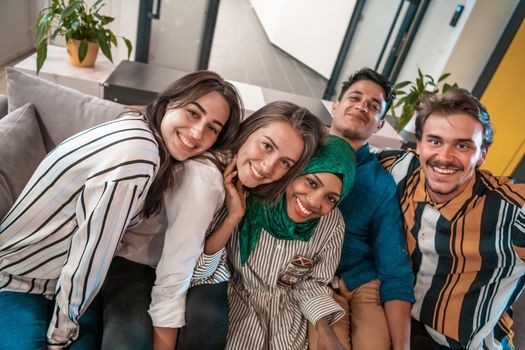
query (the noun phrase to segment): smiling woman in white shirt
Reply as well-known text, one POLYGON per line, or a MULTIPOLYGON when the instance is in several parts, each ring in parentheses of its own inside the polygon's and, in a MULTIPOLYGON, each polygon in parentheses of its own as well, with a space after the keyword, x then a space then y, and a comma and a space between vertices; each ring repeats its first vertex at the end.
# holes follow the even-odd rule
MULTIPOLYGON (((152 332, 156 349, 174 348, 179 328, 185 325, 186 295, 197 260, 203 251, 204 239, 207 231, 232 231, 240 219, 235 212, 226 212, 225 201, 229 200, 229 194, 223 182, 229 181, 229 176, 239 177, 247 191, 261 199, 273 200, 285 189, 287 184, 306 164, 324 134, 324 127, 318 118, 305 109, 294 104, 280 101, 268 104, 242 122, 237 135, 229 150, 209 153, 202 157, 186 161, 179 175, 181 182, 177 188, 163 196, 163 213, 144 221, 141 225, 126 232, 103 289, 105 312, 103 349, 112 349, 117 346, 123 349, 144 349, 152 347, 152 332), (227 176, 223 180, 223 170, 227 176)), ((205 338, 207 333, 205 323, 200 328, 200 338, 205 338)), ((221 325, 212 324, 213 329, 221 325)))
POLYGON ((202 154, 212 146, 217 147, 229 143, 240 122, 242 103, 234 87, 213 72, 201 71, 186 75, 169 86, 141 113, 130 113, 70 137, 50 152, 37 169, 21 194, 0 225, 0 349, 40 349, 47 348, 98 349, 96 309, 91 316, 88 308, 100 289, 120 240, 125 230, 141 221, 143 217, 155 216, 161 210, 164 192, 177 187, 177 177, 173 172, 183 161, 202 154), (93 324, 83 328, 85 319, 93 320, 93 324))

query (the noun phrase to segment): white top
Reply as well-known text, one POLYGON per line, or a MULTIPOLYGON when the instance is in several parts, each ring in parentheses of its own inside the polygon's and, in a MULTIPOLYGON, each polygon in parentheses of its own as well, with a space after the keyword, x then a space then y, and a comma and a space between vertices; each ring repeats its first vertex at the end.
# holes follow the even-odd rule
POLYGON ((152 292, 152 301, 149 311, 154 326, 161 327, 179 328, 185 325, 185 315, 186 293, 189 287, 194 268, 199 257, 203 251, 205 234, 215 214, 223 205, 225 197, 222 173, 210 160, 189 160, 184 163, 184 171, 180 184, 176 185, 174 190, 164 196, 164 209, 161 214, 143 221, 139 226, 127 231, 117 254, 118 255, 132 261, 156 267, 156 280, 152 292))

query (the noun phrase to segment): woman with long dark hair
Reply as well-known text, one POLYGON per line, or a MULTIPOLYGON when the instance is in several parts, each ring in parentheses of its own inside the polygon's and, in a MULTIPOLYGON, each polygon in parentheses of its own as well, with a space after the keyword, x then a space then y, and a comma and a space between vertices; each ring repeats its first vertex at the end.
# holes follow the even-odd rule
MULTIPOLYGON (((127 228, 161 212, 163 194, 177 187, 177 169, 184 160, 201 155, 211 147, 219 147, 235 134, 241 116, 242 104, 235 88, 213 72, 201 71, 186 75, 169 86, 141 113, 128 113, 115 120, 102 124, 70 137, 51 151, 38 167, 18 199, 0 224, 0 301, 2 332, 0 339, 0 348, 34 348, 65 347, 79 337, 79 322, 93 319, 85 313, 101 286, 118 245, 127 228)), ((98 348, 97 339, 88 336, 85 340, 73 343, 72 348, 98 348)))

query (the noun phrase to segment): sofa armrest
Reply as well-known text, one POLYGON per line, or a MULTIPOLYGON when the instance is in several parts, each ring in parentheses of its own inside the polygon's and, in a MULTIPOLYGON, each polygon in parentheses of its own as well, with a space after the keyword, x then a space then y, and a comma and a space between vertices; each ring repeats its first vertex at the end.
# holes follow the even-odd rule
POLYGON ((7 115, 8 111, 8 99, 6 95, 4 95, 0 94, 0 119, 7 115))

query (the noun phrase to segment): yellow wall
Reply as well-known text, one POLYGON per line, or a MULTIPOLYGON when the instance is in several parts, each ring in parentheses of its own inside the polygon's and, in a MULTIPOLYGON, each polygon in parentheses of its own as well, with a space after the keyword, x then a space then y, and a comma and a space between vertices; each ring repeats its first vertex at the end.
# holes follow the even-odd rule
POLYGON ((506 175, 510 176, 525 153, 525 23, 522 23, 513 40, 481 98, 481 102, 487 107, 494 126, 494 144, 489 148, 486 164, 482 167, 491 171, 496 175, 506 175))

